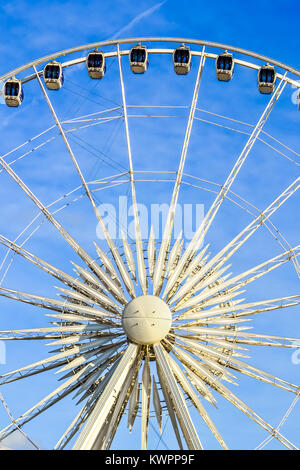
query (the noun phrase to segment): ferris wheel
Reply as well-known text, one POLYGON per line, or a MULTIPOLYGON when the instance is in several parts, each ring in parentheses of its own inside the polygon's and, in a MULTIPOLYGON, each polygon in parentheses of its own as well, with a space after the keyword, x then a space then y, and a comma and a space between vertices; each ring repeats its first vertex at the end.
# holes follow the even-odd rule
MULTIPOLYGON (((300 348, 290 314, 300 303, 300 293, 290 292, 285 278, 298 287, 300 272, 298 261, 300 247, 281 232, 279 216, 289 204, 297 204, 299 155, 290 142, 283 142, 264 129, 283 99, 285 105, 274 126, 292 128, 288 120, 299 123, 299 71, 276 60, 232 46, 191 39, 150 37, 99 42, 65 50, 31 62, 0 77, 6 119, 10 122, 9 145, 0 158, 2 181, 13 183, 18 199, 25 197, 24 211, 33 207, 37 214, 20 231, 18 219, 8 230, 13 236, 0 235, 2 251, 0 297, 6 305, 17 304, 19 313, 7 319, 21 322, 21 327, 1 329, 0 340, 16 346, 18 366, 1 374, 0 384, 10 406, 9 385, 34 382, 36 390, 45 376, 62 380, 46 395, 0 430, 0 443, 24 426, 71 397, 76 397, 73 420, 67 422, 61 413, 65 432, 57 438, 55 449, 110 449, 117 432, 128 426, 130 431, 139 428, 141 449, 149 447, 149 424, 162 433, 166 421, 173 431, 179 449, 201 450, 208 431, 220 448, 229 449, 226 434, 231 423, 219 429, 212 416, 222 415, 221 400, 265 433, 263 443, 274 439, 289 450, 298 446, 279 429, 298 401, 300 387, 274 374, 269 366, 266 371, 251 360, 249 349, 262 364, 265 350, 275 352, 274 368, 281 353, 300 348), (247 388, 248 380, 257 398, 260 386, 269 387, 269 400, 274 402, 273 390, 287 395, 288 410, 280 422, 271 424, 241 397, 237 385, 247 388), (176 230, 178 220, 176 213, 180 201, 199 202, 207 198, 208 209, 190 238, 185 237, 184 230, 176 230), (130 197, 133 223, 130 232, 119 212, 111 225, 99 205, 101 201, 114 205, 124 189, 130 197), (168 196, 169 205, 159 237, 154 226, 146 227, 140 203, 144 199, 148 205, 168 196), (261 162, 253 160, 247 188, 247 164, 259 145, 258 152, 276 154, 281 173, 272 185, 260 172, 261 162), (43 183, 35 180, 36 155, 50 155, 56 163, 59 182, 55 187, 52 167, 43 168, 43 183), (235 84, 239 71, 247 101, 250 123, 239 117, 235 84), (53 348, 48 356, 39 359, 26 344, 45 343, 53 348), (13 149, 10 141, 21 127, 38 129, 24 142, 18 134, 13 149), (292 326, 290 335, 272 334, 273 320, 275 314, 280 331, 286 331, 286 317, 292 326), (287 86, 295 88, 296 105, 287 110, 287 86), (213 108, 199 108, 207 86, 213 108), (225 131, 227 136, 218 141, 216 135, 196 126, 209 126, 217 132, 225 131), (263 193, 256 204, 255 178, 261 179, 263 193), (233 192, 241 174, 246 197, 233 192), (246 84, 254 79, 257 98, 250 98, 246 84), (178 104, 168 102, 173 84, 178 104), (268 318, 262 324, 267 331, 258 330, 257 318, 268 318), (263 281, 271 275, 277 276, 271 287, 263 281), (210 168, 217 173, 217 181, 208 178, 210 168), (194 154, 202 156, 203 174, 194 154), (47 129, 41 127, 52 115, 53 121, 47 129), (103 239, 95 241, 95 224, 103 239), (172 130, 173 123, 180 121, 180 131, 172 130), (52 287, 55 282, 60 296, 56 299, 52 287), (31 105, 38 114, 30 121, 31 105), (43 101, 43 109, 39 111, 38 92, 43 101), (226 103, 227 115, 222 112, 222 99, 226 103), (112 233, 118 225, 120 240, 112 233), (8 279, 17 283, 16 288, 9 286, 8 279), (156 129, 150 124, 154 119, 159 123, 156 129), (46 313, 46 318, 37 315, 36 310, 46 313), (265 296, 269 291, 278 293, 271 297, 265 296), (119 169, 111 175, 110 167, 119 169)), ((282 222, 288 232, 295 221, 282 222)), ((26 401, 26 393, 20 392, 18 402, 26 401)))

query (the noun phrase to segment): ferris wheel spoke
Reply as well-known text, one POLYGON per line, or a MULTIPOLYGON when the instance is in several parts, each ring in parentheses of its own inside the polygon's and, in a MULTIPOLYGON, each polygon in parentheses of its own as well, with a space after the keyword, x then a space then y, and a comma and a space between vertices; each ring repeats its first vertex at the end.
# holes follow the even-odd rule
MULTIPOLYGON (((237 385, 232 379, 231 377, 235 378, 236 377, 227 370, 215 360, 210 360, 210 356, 207 354, 205 355, 201 350, 201 362, 198 361, 198 365, 197 370, 202 376, 202 380, 203 380, 211 385, 216 381, 217 375, 215 374, 221 374, 220 377, 230 383, 237 385)), ((187 351, 194 356, 196 350, 199 357, 200 352, 196 348, 192 346, 186 340, 185 344, 181 344, 176 341, 176 346, 173 347, 174 353, 177 357, 182 359, 185 364, 192 370, 193 370, 195 363, 195 359, 186 352, 187 351)), ((183 342, 182 338, 179 339, 183 342)))
POLYGON ((155 378, 154 374, 152 377, 153 388, 152 386, 153 393, 152 391, 152 394, 155 413, 155 414, 158 426, 159 426, 160 434, 162 434, 162 406, 158 390, 158 387, 155 378))
MULTIPOLYGON (((195 281, 203 276, 209 269, 213 273, 223 265, 254 233, 270 216, 276 212, 278 208, 286 202, 290 196, 294 194, 300 188, 300 177, 299 177, 291 184, 262 212, 246 227, 228 244, 207 263, 202 268, 195 279, 195 281)), ((185 284, 177 293, 174 300, 183 295, 183 293, 187 292, 185 284)))
MULTIPOLYGON (((128 303, 122 291, 113 281, 75 240, 54 217, 25 184, 5 161, 0 156, 0 163, 7 172, 16 182, 35 204, 46 217, 75 251, 92 271, 104 283, 105 283, 111 292, 124 303, 128 303)), ((5 237, 1 237, 3 241, 5 237)), ((13 242, 9 242, 13 245, 13 242)))
POLYGON ((34 372, 43 370, 45 366, 49 365, 50 366, 57 367, 70 361, 72 356, 76 356, 76 359, 86 359, 85 352, 91 356, 95 354, 101 353, 101 346, 105 344, 111 338, 105 337, 84 344, 72 346, 70 348, 64 349, 59 353, 27 365, 8 373, 6 373, 0 376, 0 385, 11 381, 21 376, 24 377, 23 372, 27 371, 31 374, 34 372))
POLYGON ((114 319, 119 320, 113 314, 99 309, 88 306, 45 297, 10 289, 0 288, 0 296, 46 309, 53 311, 63 312, 61 317, 56 314, 52 314, 48 315, 56 318, 69 319, 68 315, 72 315, 76 320, 95 321, 106 324, 108 328, 113 327, 120 327, 120 324, 111 320, 114 319))
MULTIPOLYGON (((112 241, 111 246, 111 251, 113 255, 115 262, 128 293, 134 298, 136 296, 134 286, 124 262, 121 257, 116 246, 112 241)), ((100 258, 104 264, 107 270, 115 281, 117 281, 121 287, 121 285, 118 279, 118 276, 113 266, 108 257, 99 246, 95 241, 94 243, 95 247, 98 254, 100 258)))
MULTIPOLYGON (((92 286, 82 282, 50 264, 49 263, 21 247, 14 242, 0 235, 0 243, 26 259, 33 264, 62 282, 72 288, 76 287, 89 294, 95 292, 95 290, 92 286)), ((95 269, 90 268, 103 283, 99 286, 101 289, 104 284, 103 290, 110 293, 116 300, 122 304, 126 304, 127 302, 121 290, 107 274, 91 258, 94 268, 95 269)), ((120 308, 115 302, 114 304, 115 308, 120 308)), ((99 287, 96 292, 99 293, 99 287)))
POLYGON ((14 371, 9 374, 5 374, 6 379, 5 377, 2 381, 2 378, 5 376, 0 376, 0 385, 6 384, 9 383, 29 377, 44 372, 48 372, 46 371, 52 370, 62 365, 67 363, 67 359, 65 359, 58 361, 54 361, 48 365, 44 365, 38 366, 28 370, 29 371, 23 372, 18 370, 14 371))
POLYGON ((89 188, 80 169, 77 161, 68 141, 68 140, 60 122, 54 109, 49 97, 43 84, 39 74, 36 68, 34 64, 33 67, 37 80, 39 84, 45 99, 53 117, 57 127, 63 139, 65 145, 71 158, 73 163, 80 178, 83 186, 88 197, 97 216, 98 210, 90 192, 89 188))
MULTIPOLYGON (((205 397, 204 392, 209 398, 210 396, 206 391, 207 385, 214 388, 218 386, 218 387, 222 387, 222 384, 215 374, 211 370, 211 369, 206 367, 204 363, 197 360, 190 354, 189 354, 181 347, 173 346, 173 350, 174 354, 182 363, 187 369, 198 376, 206 385, 204 389, 205 390, 201 392, 205 397)), ((215 401, 214 397, 213 399, 214 403, 215 401)))
MULTIPOLYGON (((217 291, 219 292, 218 293, 207 298, 201 302, 192 303, 192 309, 190 309, 194 311, 197 307, 199 309, 203 309, 211 306, 216 307, 216 304, 220 305, 228 302, 232 302, 232 299, 246 292, 246 290, 243 290, 232 292, 225 290, 222 292, 217 291)), ((242 298, 237 300, 241 302, 245 300, 245 298, 242 298)), ((186 306, 182 307, 186 309, 186 306)), ((187 302, 188 304, 188 299, 187 302)), ((188 309, 187 312, 189 311, 188 309)))
POLYGON ((177 422, 176 416, 172 402, 165 382, 160 370, 158 366, 157 367, 157 372, 162 391, 164 397, 168 412, 168 414, 171 420, 172 425, 178 445, 180 450, 183 450, 183 446, 180 433, 177 422))
MULTIPOLYGON (((119 341, 121 342, 111 344, 102 348, 96 355, 92 352, 81 356, 72 360, 62 368, 55 373, 68 372, 59 379, 62 380, 71 376, 85 364, 90 364, 91 369, 82 382, 73 398, 74 399, 83 393, 86 394, 85 397, 90 394, 90 392, 97 380, 101 377, 101 381, 105 378, 106 374, 102 375, 106 368, 110 367, 121 355, 120 347, 124 345, 125 341, 119 341)), ((81 398, 79 402, 82 402, 81 398)))
POLYGON ((171 201, 165 226, 156 266, 153 282, 153 291, 154 295, 159 295, 163 284, 167 261, 167 257, 172 233, 177 202, 186 158, 187 151, 189 144, 192 127, 197 103, 200 85, 205 62, 205 54, 204 56, 205 47, 203 46, 195 84, 191 106, 182 149, 174 187, 171 201))
POLYGON ((199 295, 193 297, 189 300, 178 303, 174 308, 174 310, 178 310, 184 306, 184 308, 201 303, 204 308, 206 304, 205 298, 209 300, 208 301, 214 297, 217 298, 219 292, 225 290, 226 295, 235 292, 240 288, 252 282, 270 272, 283 264, 300 255, 300 244, 290 250, 288 250, 275 257, 270 259, 242 273, 227 280, 221 284, 211 288, 208 287, 202 291, 199 295), (228 286, 232 286, 228 290, 228 286))
POLYGON ((56 445, 54 446, 54 450, 61 450, 65 448, 65 447, 69 442, 75 435, 79 430, 82 424, 85 420, 87 416, 88 412, 87 411, 87 404, 85 404, 81 409, 74 419, 60 438, 56 445))
POLYGON ((109 423, 108 427, 105 433, 106 435, 101 445, 96 447, 102 449, 109 450, 114 437, 121 419, 124 413, 129 397, 134 385, 137 381, 138 372, 140 368, 141 361, 142 360, 138 359, 137 364, 129 372, 123 387, 118 398, 115 408, 111 417, 109 423))
POLYGON ((140 225, 137 205, 135 184, 134 177, 132 158, 130 138, 128 120, 127 108, 125 91, 122 68, 121 56, 119 46, 117 43, 117 50, 119 70, 121 89, 124 118, 126 137, 130 180, 132 201, 133 207, 136 244, 137 260, 139 279, 142 290, 144 295, 146 295, 148 291, 147 278, 142 242, 140 225))
MULTIPOLYGON (((177 317, 177 320, 181 320, 186 319, 186 320, 193 319, 201 321, 202 318, 205 319, 213 316, 217 318, 219 315, 228 314, 230 315, 232 312, 232 317, 239 318, 247 316, 292 306, 297 306, 300 302, 300 295, 296 295, 294 296, 290 296, 259 301, 243 304, 237 305, 237 302, 233 302, 233 305, 230 305, 223 307, 214 308, 202 311, 188 311, 177 317)), ((193 323, 196 324, 197 322, 193 323)))
MULTIPOLYGON (((134 295, 134 289, 132 284, 125 275, 127 271, 115 245, 104 223, 99 211, 93 198, 91 192, 85 179, 81 171, 77 161, 68 141, 68 140, 60 122, 56 114, 49 97, 41 80, 34 65, 33 67, 44 96, 52 114, 56 124, 63 139, 69 154, 80 178, 83 186, 88 198, 90 201, 98 221, 105 236, 108 245, 117 265, 124 282, 130 294, 130 295, 134 295)), ((107 260, 104 256, 104 265, 107 260)))
POLYGON ((200 378, 199 374, 196 374, 187 364, 183 363, 182 363, 184 370, 184 372, 191 383, 201 396, 205 399, 212 405, 216 407, 216 400, 215 398, 208 387, 208 385, 205 381, 200 378))
POLYGON ((56 289, 63 294, 57 294, 62 298, 67 299, 68 301, 76 303, 77 301, 87 305, 91 307, 91 304, 95 304, 103 308, 107 311, 119 317, 121 316, 119 309, 115 309, 115 303, 110 299, 104 295, 100 293, 93 294, 93 297, 83 294, 77 290, 62 288, 63 287, 54 286, 55 290, 56 289))
MULTIPOLYGON (((89 271, 83 268, 74 262, 72 260, 71 263, 74 267, 73 269, 75 273, 79 276, 82 281, 89 286, 90 286, 98 291, 103 291, 107 293, 107 289, 105 287, 102 283, 100 283, 99 279, 95 276, 89 271)), ((120 286, 119 280, 116 279, 112 277, 113 280, 120 286)), ((71 288, 70 284, 66 284, 70 286, 71 288)))
POLYGON ((50 342, 45 345, 48 346, 61 346, 65 345, 69 346, 75 343, 78 345, 83 344, 81 343, 87 339, 90 339, 99 338, 99 336, 104 337, 108 336, 111 337, 119 336, 119 334, 115 333, 103 333, 99 334, 99 332, 93 332, 91 333, 87 333, 75 335, 73 334, 69 335, 71 334, 64 335, 62 334, 60 338, 54 338, 53 342, 53 338, 49 338, 50 342))
MULTIPOLYGON (((63 449, 78 431, 82 425, 88 418, 93 410, 96 404, 99 390, 99 385, 98 385, 95 392, 91 394, 87 401, 64 433, 59 440, 54 449, 63 449)), ((116 365, 116 363, 102 380, 102 383, 105 383, 113 372, 116 365)))
MULTIPOLYGON (((98 279, 89 271, 83 268, 72 261, 71 262, 74 267, 74 272, 78 274, 82 280, 93 288, 97 288, 97 291, 101 290, 107 292, 107 290, 103 284, 101 283, 100 285, 99 279, 98 279)), ((121 284, 117 275, 117 274, 109 269, 106 264, 103 263, 103 266, 105 266, 106 272, 110 275, 112 280, 121 288, 121 284)), ((96 249, 98 256, 99 254, 98 247, 95 242, 94 242, 96 249)), ((100 258, 102 262, 103 258, 100 258)))
POLYGON ((284 76, 272 96, 242 151, 228 177, 203 220, 194 235, 191 241, 182 256, 177 266, 172 275, 168 280, 164 294, 164 296, 171 290, 176 282, 184 273, 184 269, 188 262, 188 261, 192 259, 201 244, 223 201, 241 168, 260 133, 274 106, 286 85, 285 76, 284 76))
POLYGON ((57 388, 52 392, 45 397, 18 418, 14 419, 14 423, 11 423, 10 425, 0 431, 0 440, 5 438, 15 431, 15 423, 21 428, 27 423, 42 413, 67 396, 71 393, 78 387, 80 383, 79 381, 81 376, 85 373, 89 366, 86 366, 57 388))
POLYGON ((101 394, 89 418, 74 445, 73 449, 92 449, 97 440, 97 437, 110 412, 115 407, 116 397, 120 392, 123 386, 127 376, 138 355, 139 349, 137 345, 130 343, 123 355, 101 394))
MULTIPOLYGON (((297 395, 300 393, 300 389, 299 387, 284 380, 279 378, 259 369, 251 367, 246 363, 244 368, 241 365, 229 364, 228 367, 233 370, 239 372, 244 375, 251 377, 255 379, 282 389, 293 393, 297 395)), ((231 361, 234 362, 236 361, 231 361)))
POLYGON ((131 248, 125 235, 123 231, 121 233, 122 235, 123 247, 126 260, 128 268, 135 282, 137 283, 137 279, 135 265, 133 254, 131 248))
POLYGON ((183 373, 181 369, 174 359, 169 355, 169 361, 174 374, 178 382, 184 391, 190 398, 193 404, 197 410, 204 421, 220 444, 222 448, 227 450, 228 447, 209 416, 194 390, 189 382, 183 373))
MULTIPOLYGON (((200 326, 193 326, 189 327, 187 326, 182 328, 182 330, 185 330, 191 333, 198 333, 199 337, 196 334, 194 338, 203 341, 209 340, 211 338, 217 338, 221 336, 225 336, 227 340, 231 338, 235 341, 240 342, 244 342, 243 338, 253 338, 257 340, 262 346, 266 345, 267 346, 281 347, 298 348, 299 346, 300 339, 296 338, 291 338, 279 336, 261 334, 251 333, 243 331, 248 328, 242 328, 236 327, 233 329, 222 327, 209 328, 200 326), (262 341, 265 339, 270 341, 266 344, 262 341), (281 343, 276 340, 282 341, 281 343)), ((180 331, 181 329, 179 326, 178 328, 180 331)), ((249 344, 253 344, 250 341, 249 344)))
MULTIPOLYGON (((207 260, 210 255, 210 253, 206 253, 209 246, 209 244, 208 244, 203 248, 205 249, 201 250, 199 254, 192 259, 190 263, 185 272, 185 276, 188 280, 190 279, 194 281, 198 279, 197 273, 200 270, 205 266, 207 260)), ((170 293, 166 298, 170 299, 170 293)), ((177 266, 177 264, 179 260, 179 258, 176 263, 177 266)))
POLYGON ((137 379, 134 384, 129 398, 128 413, 128 424, 129 430, 131 433, 136 418, 139 407, 140 395, 140 384, 137 379))
POLYGON ((196 361, 189 355, 181 350, 179 352, 176 347, 176 356, 182 359, 184 364, 208 383, 214 389, 230 402, 253 420, 286 446, 286 447, 295 449, 296 447, 285 438, 277 431, 273 428, 256 413, 244 403, 231 391, 215 377, 210 373, 200 366, 198 361, 196 361))
POLYGON ((148 256, 148 264, 149 274, 152 281, 153 281, 154 271, 155 270, 156 256, 155 239, 154 232, 152 224, 151 227, 149 237, 147 250, 148 256))
POLYGON ((296 446, 283 436, 279 431, 274 428, 264 420, 254 411, 246 404, 236 396, 236 395, 223 385, 222 384, 222 389, 217 390, 223 397, 246 415, 264 429, 271 435, 274 437, 286 447, 293 450, 298 450, 296 446))
MULTIPOLYGON (((93 392, 89 393, 86 397, 88 398, 83 407, 72 422, 64 433, 59 440, 54 449, 63 449, 68 443, 77 433, 82 426, 84 422, 86 422, 91 414, 97 402, 97 399, 101 393, 102 390, 114 372, 120 358, 120 354, 117 354, 108 361, 105 362, 113 365, 112 366, 111 369, 104 375, 99 379, 99 378, 93 382, 96 388, 93 392)), ((105 368, 105 363, 98 371, 98 377, 105 368)), ((93 377, 96 372, 92 372, 93 377)), ((77 393, 74 398, 77 396, 78 392, 77 393)))
MULTIPOLYGON (((224 282, 228 277, 232 276, 232 272, 228 273, 223 277, 224 273, 233 265, 230 264, 225 267, 219 270, 208 273, 206 277, 198 275, 200 279, 196 284, 194 278, 190 279, 191 280, 187 279, 186 283, 182 286, 173 298, 169 295, 167 299, 171 305, 178 300, 177 304, 174 306, 180 305, 184 302, 186 298, 190 298, 194 293, 208 286, 213 285, 213 283, 220 284, 224 282)), ((201 263, 203 270, 203 264, 205 267, 205 262, 207 258, 206 256, 203 260, 203 263, 201 263)))
MULTIPOLYGON (((97 349, 92 349, 75 356, 70 358, 65 365, 55 372, 55 374, 60 374, 63 372, 70 371, 71 369, 70 375, 73 371, 87 363, 88 360, 92 358, 92 363, 92 364, 96 363, 97 365, 101 365, 106 362, 107 358, 115 351, 119 349, 123 344, 124 346, 125 341, 120 341, 116 343, 111 343, 107 345, 104 343, 108 342, 103 341, 103 346, 97 349), (96 359, 93 359, 95 357, 96 355, 96 359)), ((64 376, 61 379, 69 375, 69 373, 64 376)), ((82 346, 79 343, 78 347, 82 346)), ((91 346, 92 348, 92 344, 90 342, 91 346)), ((85 345, 88 343, 84 343, 85 345)))
POLYGON ((174 270, 180 258, 181 251, 183 246, 182 231, 181 231, 178 236, 170 252, 167 263, 166 270, 167 275, 171 274, 174 270))
MULTIPOLYGON (((201 357, 201 365, 204 370, 208 370, 221 379, 225 381, 234 385, 238 385, 236 381, 232 380, 237 378, 229 371, 227 367, 221 364, 215 360, 215 358, 203 354, 201 357)), ((187 345, 180 344, 180 348, 193 354, 195 354, 195 349, 187 345)), ((199 357, 200 359, 200 354, 199 357)))
POLYGON ((53 337, 60 336, 58 337, 64 336, 75 335, 79 334, 83 335, 86 333, 92 332, 95 334, 104 330, 112 328, 111 326, 98 324, 83 324, 79 325, 75 325, 63 326, 57 326, 41 328, 36 328, 13 330, 0 330, 0 340, 26 340, 32 338, 30 337, 45 339, 52 339, 53 337))
POLYGON ((184 397, 179 388, 169 363, 168 355, 160 344, 153 345, 153 347, 162 379, 168 391, 184 436, 186 442, 189 449, 193 450, 201 450, 202 446, 190 416, 184 397))
MULTIPOLYGON (((219 364, 226 367, 252 377, 258 380, 268 383, 296 394, 298 394, 300 390, 298 386, 279 378, 269 373, 248 364, 238 359, 232 354, 227 354, 217 350, 213 347, 201 344, 196 340, 180 337, 178 339, 185 344, 183 348, 188 350, 193 354, 197 355, 202 361, 206 362, 208 357, 212 359, 210 365, 212 369, 218 370, 219 364), (214 365, 212 361, 216 362, 218 363, 214 365)), ((228 373, 225 368, 224 374, 228 373)))
POLYGON ((151 379, 149 361, 149 355, 147 352, 146 358, 144 364, 142 375, 141 400, 141 410, 142 414, 141 423, 141 449, 146 451, 147 447, 148 430, 149 420, 150 399, 151 391, 151 379))

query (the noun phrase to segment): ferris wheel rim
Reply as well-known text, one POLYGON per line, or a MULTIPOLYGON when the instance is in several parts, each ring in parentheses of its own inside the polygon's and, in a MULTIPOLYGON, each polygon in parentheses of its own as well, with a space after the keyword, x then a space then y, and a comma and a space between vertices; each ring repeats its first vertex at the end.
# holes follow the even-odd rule
POLYGON ((51 60, 74 53, 96 48, 100 47, 113 46, 143 42, 176 43, 180 43, 210 47, 217 49, 221 49, 228 50, 239 53, 243 55, 258 59, 278 67, 299 77, 300 77, 300 70, 279 61, 252 51, 238 47, 222 43, 195 39, 174 37, 135 37, 133 38, 117 39, 113 40, 99 41, 62 50, 58 52, 46 55, 41 58, 34 60, 22 66, 16 68, 5 74, 0 77, 0 82, 1 82, 25 70, 32 68, 32 67, 51 60))

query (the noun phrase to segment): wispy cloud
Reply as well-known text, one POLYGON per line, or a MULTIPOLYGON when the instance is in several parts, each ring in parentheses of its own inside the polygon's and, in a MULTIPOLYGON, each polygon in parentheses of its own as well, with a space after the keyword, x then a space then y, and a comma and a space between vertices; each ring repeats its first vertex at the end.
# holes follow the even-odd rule
POLYGON ((110 39, 115 39, 119 37, 142 19, 149 16, 164 5, 167 1, 168 0, 163 0, 150 8, 139 14, 135 17, 125 26, 115 33, 110 39))

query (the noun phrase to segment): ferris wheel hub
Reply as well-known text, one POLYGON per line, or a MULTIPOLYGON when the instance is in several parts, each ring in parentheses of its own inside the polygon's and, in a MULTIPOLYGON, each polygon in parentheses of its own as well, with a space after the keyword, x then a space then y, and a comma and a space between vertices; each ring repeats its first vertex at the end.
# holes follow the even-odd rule
POLYGON ((172 315, 169 306, 159 297, 151 295, 144 295, 135 298, 127 304, 123 312, 122 321, 123 328, 129 339, 138 344, 149 345, 157 343, 163 339, 167 335, 170 330, 172 322, 172 315))

